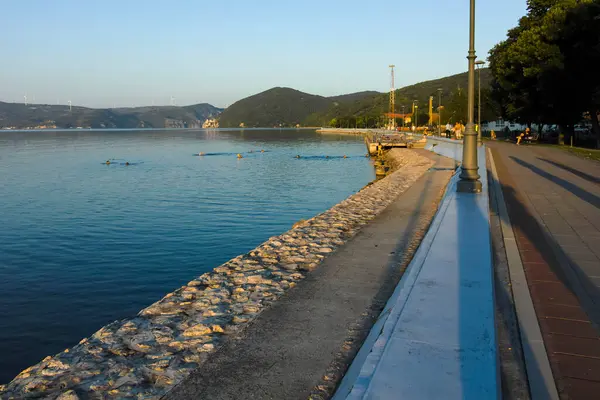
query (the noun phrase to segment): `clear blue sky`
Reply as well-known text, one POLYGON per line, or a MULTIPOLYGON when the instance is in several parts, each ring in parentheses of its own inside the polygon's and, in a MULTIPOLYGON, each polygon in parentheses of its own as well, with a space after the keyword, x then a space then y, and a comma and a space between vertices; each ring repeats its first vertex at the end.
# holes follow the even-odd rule
MULTIPOLYGON (((117 0, 2 0, 0 19, 0 101, 23 101, 24 94, 37 102, 65 104, 69 98, 75 104, 97 107, 167 104, 172 94, 178 105, 208 102, 218 106, 226 106, 244 97, 277 86, 285 86, 320 95, 332 95, 365 90, 386 91, 389 86, 389 63, 397 66, 397 87, 465 71, 467 67, 469 0, 366 1, 342 0, 117 0)), ((477 0, 477 55, 484 58, 492 46, 505 37, 507 29, 511 28, 525 12, 525 0, 477 0)))

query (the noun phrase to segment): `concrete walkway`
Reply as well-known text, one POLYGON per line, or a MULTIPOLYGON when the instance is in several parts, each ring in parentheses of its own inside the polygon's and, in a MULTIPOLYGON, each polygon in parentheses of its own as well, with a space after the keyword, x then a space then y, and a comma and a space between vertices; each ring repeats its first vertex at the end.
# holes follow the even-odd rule
POLYGON ((600 272, 600 164, 581 159, 556 149, 533 146, 517 146, 505 143, 489 143, 492 152, 526 278, 559 395, 563 399, 596 399, 600 390, 600 272))
POLYGON ((455 166, 455 161, 422 150, 415 151, 436 161, 436 165, 347 244, 329 257, 319 267, 257 318, 245 331, 241 337, 230 339, 199 369, 167 395, 165 399, 287 399, 328 398, 333 392, 398 282, 427 229, 455 166))

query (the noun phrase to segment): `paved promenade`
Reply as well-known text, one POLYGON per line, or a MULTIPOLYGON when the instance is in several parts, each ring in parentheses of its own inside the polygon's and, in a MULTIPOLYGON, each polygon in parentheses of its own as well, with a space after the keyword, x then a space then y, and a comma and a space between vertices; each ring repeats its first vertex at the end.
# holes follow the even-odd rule
POLYGON ((558 393, 562 399, 597 399, 600 392, 600 263, 600 164, 584 160, 556 149, 537 146, 517 146, 513 144, 488 142, 492 152, 526 278, 558 393))

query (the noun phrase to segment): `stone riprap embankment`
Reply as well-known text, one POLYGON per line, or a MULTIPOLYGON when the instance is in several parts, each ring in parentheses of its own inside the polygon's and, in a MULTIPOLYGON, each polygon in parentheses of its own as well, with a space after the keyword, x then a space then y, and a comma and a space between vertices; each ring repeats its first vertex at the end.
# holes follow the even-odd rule
POLYGON ((0 386, 0 399, 44 398, 65 400, 119 398, 158 399, 168 390, 200 366, 225 338, 228 333, 239 332, 264 309, 320 264, 322 259, 342 245, 407 189, 433 165, 433 161, 408 150, 394 149, 388 154, 399 168, 385 178, 370 185, 318 216, 295 225, 293 229, 277 237, 273 237, 249 253, 239 256, 204 274, 140 312, 136 317, 111 323, 77 345, 24 370, 10 383, 0 386))

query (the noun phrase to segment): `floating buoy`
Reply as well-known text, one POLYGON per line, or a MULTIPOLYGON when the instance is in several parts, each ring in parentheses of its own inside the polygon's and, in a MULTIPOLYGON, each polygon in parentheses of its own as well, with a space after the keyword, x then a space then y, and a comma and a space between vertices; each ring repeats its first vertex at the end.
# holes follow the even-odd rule
POLYGON ((298 159, 302 157, 300 155, 296 155, 296 156, 294 157, 298 159))
POLYGON ((264 153, 265 152, 264 148, 262 151, 261 149, 261 153, 264 153))
POLYGON ((243 158, 242 154, 238 153, 237 156, 238 160, 239 159, 243 158))
POLYGON ((348 157, 345 155, 342 157, 345 159, 348 157))
POLYGON ((106 165, 110 165, 111 161, 110 163, 110 160, 107 160, 106 163, 106 165))

